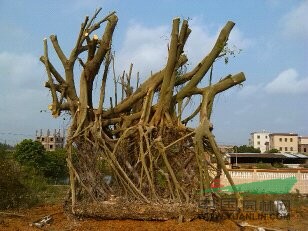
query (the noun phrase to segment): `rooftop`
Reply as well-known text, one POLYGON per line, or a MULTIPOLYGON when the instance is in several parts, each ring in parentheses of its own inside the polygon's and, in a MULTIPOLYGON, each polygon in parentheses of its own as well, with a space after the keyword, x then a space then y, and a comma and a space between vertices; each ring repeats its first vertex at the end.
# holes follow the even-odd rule
POLYGON ((243 157, 258 158, 284 158, 282 159, 289 158, 301 158, 308 159, 308 156, 299 153, 295 154, 283 153, 230 153, 226 154, 229 155, 231 157, 235 157, 239 158, 243 157))
POLYGON ((276 135, 279 136, 277 135, 284 136, 298 136, 298 134, 294 133, 271 133, 270 136, 274 136, 276 135))

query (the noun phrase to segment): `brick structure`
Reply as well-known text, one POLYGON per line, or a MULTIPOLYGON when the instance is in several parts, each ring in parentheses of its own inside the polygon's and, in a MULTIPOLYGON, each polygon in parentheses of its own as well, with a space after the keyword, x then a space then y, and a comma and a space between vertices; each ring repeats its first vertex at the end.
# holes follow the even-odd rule
POLYGON ((63 148, 64 146, 64 131, 61 137, 61 131, 59 128, 58 132, 55 128, 53 135, 48 128, 46 135, 43 134, 42 129, 41 129, 39 135, 37 130, 36 132, 36 141, 39 141, 44 146, 45 150, 50 151, 54 151, 59 148, 63 148))

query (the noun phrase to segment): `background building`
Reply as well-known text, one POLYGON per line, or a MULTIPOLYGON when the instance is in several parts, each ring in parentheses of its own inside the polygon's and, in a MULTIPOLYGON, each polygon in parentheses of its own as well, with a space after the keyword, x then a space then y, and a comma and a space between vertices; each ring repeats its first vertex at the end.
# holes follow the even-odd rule
POLYGON ((308 136, 304 137, 305 136, 299 136, 298 139, 298 151, 301 153, 308 153, 308 136))
POLYGON ((276 149, 284 153, 298 153, 298 134, 290 133, 272 133, 269 135, 270 139, 269 143, 270 149, 276 149))
POLYGON ((255 132, 251 133, 251 135, 249 141, 249 145, 252 146, 257 149, 258 147, 261 151, 261 153, 263 153, 268 150, 268 145, 267 145, 269 141, 269 135, 270 133, 264 130, 261 132, 255 132))
POLYGON ((55 129, 53 134, 51 134, 49 128, 47 131, 46 135, 43 135, 42 129, 41 128, 40 133, 39 135, 37 130, 36 133, 36 141, 37 141, 41 142, 45 149, 45 150, 50 151, 54 151, 59 148, 63 148, 64 146, 64 130, 63 133, 62 137, 60 128, 58 131, 55 129))

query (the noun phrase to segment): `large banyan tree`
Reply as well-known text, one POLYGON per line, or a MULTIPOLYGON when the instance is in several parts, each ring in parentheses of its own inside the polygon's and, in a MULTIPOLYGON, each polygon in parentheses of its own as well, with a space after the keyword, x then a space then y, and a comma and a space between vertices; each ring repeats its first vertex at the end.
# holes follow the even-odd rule
MULTIPOLYGON (((118 20, 115 11, 98 21, 99 8, 91 18, 87 16, 82 24, 74 46, 69 55, 65 54, 61 48, 56 35, 50 35, 50 41, 63 67, 63 71, 59 71, 49 58, 48 52, 47 39, 44 39, 44 54, 40 59, 46 69, 48 80, 45 85, 51 91, 52 103, 49 107, 54 117, 58 117, 62 112, 68 112, 71 117, 71 122, 67 136, 67 145, 68 155, 67 160, 70 176, 70 207, 73 213, 83 215, 92 215, 109 218, 164 219, 180 216, 193 218, 202 212, 197 205, 200 201, 207 199, 209 206, 215 206, 215 198, 220 196, 211 189, 223 171, 232 186, 234 185, 225 165, 225 161, 212 134, 213 126, 210 121, 215 96, 220 93, 244 81, 245 77, 242 72, 232 75, 230 74, 213 84, 211 80, 212 76, 211 69, 216 60, 226 55, 228 37, 235 24, 230 21, 222 28, 213 47, 207 55, 189 71, 184 71, 188 59, 183 50, 191 31, 187 20, 173 19, 166 64, 163 68, 146 76, 132 75, 133 66, 117 78, 114 69, 114 54, 112 50, 112 36, 118 20), (93 82, 98 77, 101 84, 99 95, 93 94, 93 82), (195 117, 199 119, 199 124, 193 129, 186 124, 195 117), (193 101, 196 109, 184 114, 184 108, 193 101), (208 75, 210 79, 208 86, 202 86, 201 80, 208 75), (74 67, 77 60, 82 69, 77 76, 74 67), (107 98, 106 89, 113 89, 112 97, 107 98), (95 96, 99 97, 97 106, 92 103, 95 96), (98 32, 104 26, 104 32, 98 32), (139 80, 146 79, 143 83, 139 80), (79 79, 79 84, 74 83, 79 79)), ((237 198, 238 194, 234 187, 237 198)))

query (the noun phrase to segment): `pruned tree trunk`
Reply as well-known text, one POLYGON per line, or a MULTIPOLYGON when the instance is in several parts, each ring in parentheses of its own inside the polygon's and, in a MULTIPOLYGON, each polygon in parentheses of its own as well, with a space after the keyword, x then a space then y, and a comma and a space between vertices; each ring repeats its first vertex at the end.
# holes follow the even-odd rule
POLYGON ((213 67, 213 63, 224 54, 228 37, 235 23, 228 21, 221 31, 213 48, 191 71, 183 73, 181 68, 189 61, 183 51, 186 42, 191 32, 187 20, 173 19, 167 62, 164 68, 151 75, 140 85, 138 76, 136 90, 131 85, 133 64, 128 72, 117 78, 114 69, 114 55, 111 49, 113 33, 118 20, 115 11, 95 23, 101 8, 95 12, 92 18, 86 17, 82 24, 74 47, 68 57, 64 54, 55 35, 50 36, 51 42, 64 68, 64 76, 54 67, 48 57, 47 39, 44 39, 44 55, 40 60, 45 66, 48 78, 45 86, 51 90, 52 102, 49 108, 55 118, 63 112, 71 114, 72 120, 67 137, 68 162, 71 190, 70 197, 73 214, 94 215, 106 218, 165 219, 183 215, 192 219, 203 212, 196 205, 205 198, 209 198, 214 207, 212 197, 217 195, 210 189, 214 179, 223 171, 234 188, 236 196, 240 199, 233 182, 226 168, 224 159, 218 148, 212 133, 213 126, 210 122, 215 95, 245 81, 244 73, 226 76, 216 83, 201 87, 200 82, 213 67), (197 95, 201 96, 201 102, 187 118, 182 118, 186 106, 197 95), (102 78, 98 105, 93 105, 93 83, 96 78, 102 78), (110 74, 115 91, 107 108, 106 92, 107 82, 110 74), (79 93, 77 94, 75 83, 78 79, 74 72, 74 65, 77 60, 83 68, 79 78, 79 93), (199 115, 199 125, 195 128, 186 127, 187 122, 199 115), (104 24, 105 28, 101 35, 93 34, 104 24), (122 94, 118 96, 118 86, 122 86, 122 94), (154 93, 158 93, 157 103, 154 99, 154 93), (82 53, 87 54, 85 59, 80 58, 82 53), (103 69, 101 77, 97 74, 103 69), (122 209, 125 204, 127 211, 122 209))

